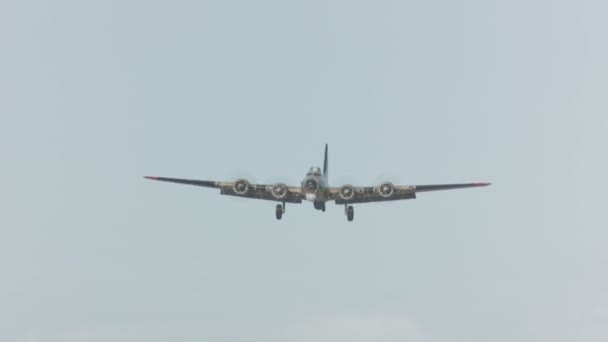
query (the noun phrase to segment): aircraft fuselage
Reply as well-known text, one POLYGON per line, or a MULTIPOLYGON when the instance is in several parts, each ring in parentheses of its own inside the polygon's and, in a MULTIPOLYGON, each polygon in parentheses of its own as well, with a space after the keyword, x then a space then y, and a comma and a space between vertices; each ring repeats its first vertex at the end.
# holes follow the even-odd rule
POLYGON ((327 177, 323 174, 321 172, 320 168, 316 167, 311 167, 301 184, 302 190, 305 196, 304 197, 305 200, 310 201, 314 203, 316 209, 321 210, 325 210, 325 202, 329 201, 329 186, 327 182, 327 177))

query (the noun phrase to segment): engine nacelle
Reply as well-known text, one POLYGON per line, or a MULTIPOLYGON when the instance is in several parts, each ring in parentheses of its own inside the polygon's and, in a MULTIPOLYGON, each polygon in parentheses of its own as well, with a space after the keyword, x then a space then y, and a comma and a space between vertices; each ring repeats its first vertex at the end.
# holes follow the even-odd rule
POLYGON ((243 179, 238 179, 234 184, 233 189, 235 193, 239 195, 243 195, 247 194, 250 189, 250 184, 247 180, 243 179))
POLYGON ((349 200, 353 198, 355 194, 355 190, 353 186, 351 185, 345 185, 340 188, 339 193, 340 198, 344 200, 349 200))
POLYGON ((278 199, 282 199, 286 197, 287 196, 289 191, 287 186, 285 184, 281 183, 276 183, 278 184, 273 185, 271 191, 272 194, 274 198, 278 199))
POLYGON ((391 197, 393 195, 395 188, 393 184, 389 182, 385 182, 375 189, 382 197, 387 198, 391 197))

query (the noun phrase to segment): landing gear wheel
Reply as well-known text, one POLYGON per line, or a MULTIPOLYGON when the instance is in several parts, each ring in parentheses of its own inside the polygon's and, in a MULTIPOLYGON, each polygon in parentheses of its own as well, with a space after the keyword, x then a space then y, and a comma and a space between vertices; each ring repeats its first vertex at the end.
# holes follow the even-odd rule
POLYGON ((354 208, 352 206, 348 206, 346 212, 347 218, 349 222, 354 220, 354 208))
POLYGON ((276 209, 276 218, 277 220, 281 220, 282 216, 284 212, 284 209, 282 205, 281 204, 277 204, 276 209))

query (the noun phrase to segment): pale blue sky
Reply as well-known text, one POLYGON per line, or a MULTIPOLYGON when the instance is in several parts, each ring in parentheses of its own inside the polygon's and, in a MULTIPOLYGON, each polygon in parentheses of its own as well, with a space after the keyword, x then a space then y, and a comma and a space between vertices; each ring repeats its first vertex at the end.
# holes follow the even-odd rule
POLYGON ((606 42, 608 5, 600 1, 224 1, 4 1, 0 11, 0 341, 125 341, 328 342, 408 341, 449 342, 516 341, 608 341, 608 221, 606 217, 608 46, 606 42), (222 197, 214 190, 145 181, 143 175, 225 180, 246 177, 253 181, 299 183, 308 167, 321 164, 323 144, 330 143, 330 183, 376 184, 387 179, 400 184, 493 181, 489 188, 422 194, 414 201, 356 206, 356 221, 347 223, 342 207, 330 205, 326 214, 313 210, 312 205, 289 206, 282 222, 274 219, 274 203, 222 197))

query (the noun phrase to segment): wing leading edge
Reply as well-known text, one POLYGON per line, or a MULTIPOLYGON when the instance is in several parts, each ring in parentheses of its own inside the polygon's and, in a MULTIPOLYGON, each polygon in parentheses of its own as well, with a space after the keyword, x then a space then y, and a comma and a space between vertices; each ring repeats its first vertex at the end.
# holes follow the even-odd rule
POLYGON ((143 178, 153 180, 176 183, 190 185, 200 186, 214 188, 220 188, 221 184, 220 182, 201 180, 177 179, 179 178, 156 177, 150 176, 146 176, 143 178))
POLYGON ((424 185, 402 186, 394 186, 388 182, 375 187, 351 187, 352 192, 345 191, 348 185, 340 188, 331 188, 331 193, 336 204, 348 204, 361 203, 415 199, 417 193, 434 191, 458 189, 489 186, 492 183, 472 183, 450 184, 424 185))
POLYGON ((415 185, 415 192, 424 192, 444 190, 460 189, 464 188, 481 187, 485 187, 491 185, 491 183, 484 182, 480 183, 474 183, 454 184, 450 184, 428 185, 415 185))
POLYGON ((204 180, 197 180, 173 178, 145 176, 146 179, 175 183, 188 185, 192 185, 220 189, 220 194, 238 197, 267 200, 280 202, 293 203, 302 203, 302 195, 299 187, 286 186, 282 184, 266 185, 268 184, 251 184, 245 180, 239 180, 232 182, 224 182, 204 180))

